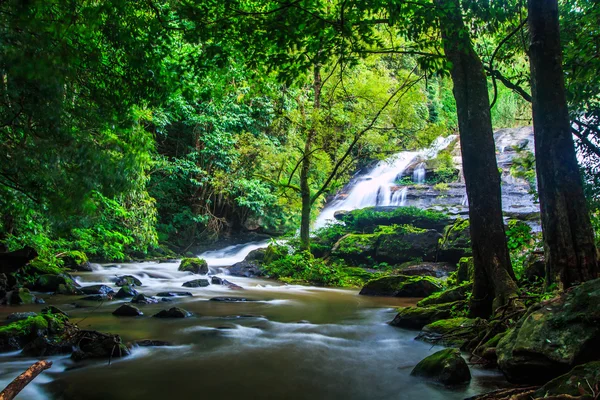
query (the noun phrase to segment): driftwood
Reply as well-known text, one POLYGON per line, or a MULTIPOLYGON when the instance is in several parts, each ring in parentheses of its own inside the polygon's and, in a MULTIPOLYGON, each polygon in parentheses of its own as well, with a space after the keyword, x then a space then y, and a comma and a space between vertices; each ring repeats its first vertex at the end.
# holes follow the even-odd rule
POLYGON ((0 400, 11 400, 15 398, 24 388, 28 384, 34 379, 42 372, 47 369, 49 369, 52 365, 52 361, 39 361, 32 365, 24 372, 12 381, 0 394, 0 400))

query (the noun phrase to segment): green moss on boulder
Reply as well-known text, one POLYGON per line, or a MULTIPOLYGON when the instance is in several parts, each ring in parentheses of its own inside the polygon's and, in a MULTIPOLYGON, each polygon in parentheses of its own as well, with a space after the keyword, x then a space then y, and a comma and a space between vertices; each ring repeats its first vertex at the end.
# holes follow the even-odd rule
POLYGON ((178 269, 180 271, 186 272, 190 272, 196 274, 206 275, 209 271, 207 262, 205 260, 198 258, 183 258, 178 269))
POLYGON ((461 317, 442 320, 439 320, 424 326, 421 332, 415 339, 435 344, 454 347, 462 347, 468 342, 478 337, 481 331, 485 329, 488 325, 482 319, 472 319, 461 317))
POLYGON ((387 276, 369 281, 362 289, 359 294, 363 295, 376 296, 405 297, 425 297, 442 289, 440 283, 436 278, 429 277, 397 275, 395 276, 387 276))
POLYGON ((459 350, 455 349, 444 349, 429 356, 418 363, 412 371, 411 375, 430 379, 441 383, 445 385, 455 385, 468 383, 471 379, 470 371, 466 362, 461 355, 459 350))
POLYGON ((421 300, 416 304, 419 306, 425 306, 435 304, 439 304, 448 303, 461 300, 466 300, 467 296, 472 290, 472 283, 464 283, 462 285, 442 291, 437 292, 426 298, 421 300))
POLYGON ((332 255, 338 257, 356 264, 372 261, 372 257, 374 256, 378 240, 378 235, 374 234, 347 234, 340 239, 332 248, 332 255))
POLYGON ((393 233, 380 233, 375 255, 376 261, 383 261, 393 263, 401 263, 418 259, 422 261, 435 261, 438 248, 439 241, 442 237, 440 233, 434 230, 414 229, 409 230, 399 230, 393 233))
POLYGON ((451 221, 447 215, 443 213, 430 210, 426 210, 415 207, 370 207, 342 213, 336 213, 335 218, 342 221, 352 230, 356 232, 373 232, 378 226, 385 225, 412 225, 419 228, 441 230, 451 221))
POLYGON ((461 258, 472 255, 472 252, 470 234, 470 227, 469 220, 458 218, 453 224, 446 227, 442 240, 441 239, 438 255, 438 261, 444 261, 458 263, 461 258))
POLYGON ((465 302, 455 302, 453 303, 449 303, 426 307, 402 307, 398 309, 398 313, 390 324, 390 325, 407 329, 422 329, 425 325, 430 324, 436 321, 449 318, 451 317, 454 309, 460 308, 464 307, 465 302))
POLYGON ((552 380, 536 391, 533 397, 538 398, 544 398, 554 396, 565 395, 572 396, 579 399, 579 396, 587 396, 591 399, 598 395, 598 384, 600 384, 600 361, 596 361, 577 366, 565 374, 558 377, 552 380))

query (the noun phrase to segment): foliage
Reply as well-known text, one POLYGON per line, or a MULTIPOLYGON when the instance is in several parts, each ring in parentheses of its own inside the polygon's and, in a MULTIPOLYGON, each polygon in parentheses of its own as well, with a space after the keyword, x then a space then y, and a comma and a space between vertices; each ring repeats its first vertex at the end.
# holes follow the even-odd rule
POLYGON ((532 234, 532 228, 524 222, 517 220, 508 220, 508 228, 506 231, 507 241, 507 245, 510 253, 511 261, 516 278, 520 279, 526 266, 525 263, 531 252, 538 249, 540 245, 539 238, 532 234))
POLYGON ((513 158, 510 171, 511 175, 517 178, 521 178, 527 181, 529 185, 529 193, 531 194, 536 202, 538 198, 537 187, 537 182, 535 166, 535 157, 533 153, 527 150, 517 149, 517 153, 518 155, 513 158))
POLYGON ((373 207, 370 207, 352 211, 343 217, 343 220, 351 231, 361 232, 367 230, 373 230, 380 226, 396 224, 405 225, 412 225, 418 227, 428 228, 445 224, 448 220, 448 216, 441 212, 430 210, 426 210, 415 207, 399 207, 389 211, 379 211, 373 207))

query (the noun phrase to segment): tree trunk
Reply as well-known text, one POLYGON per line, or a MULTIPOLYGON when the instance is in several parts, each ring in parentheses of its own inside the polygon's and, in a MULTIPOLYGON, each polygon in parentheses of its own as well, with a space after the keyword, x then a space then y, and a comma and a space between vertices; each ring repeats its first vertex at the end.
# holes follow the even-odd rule
POLYGON ((311 155, 313 142, 316 135, 317 123, 314 118, 317 118, 317 113, 320 107, 320 98, 322 82, 320 72, 320 67, 317 63, 314 67, 314 73, 313 82, 314 96, 313 120, 306 139, 300 173, 301 214, 300 238, 301 246, 301 250, 310 250, 310 233, 311 213, 313 202, 311 198, 311 191, 309 177, 312 159, 311 155))
POLYGON ((537 175, 546 262, 546 286, 557 282, 563 290, 577 283, 596 278, 599 272, 593 231, 583 190, 582 181, 576 156, 567 106, 562 64, 557 0, 528 0, 529 18, 529 26, 531 34, 530 54, 532 101, 537 175))
POLYGON ((52 365, 52 361, 38 361, 31 366, 24 372, 12 381, 5 389, 0 392, 0 400, 11 400, 15 398, 24 388, 28 384, 34 379, 42 372, 47 369, 49 369, 52 365))
POLYGON ((506 304, 517 295, 517 289, 507 247, 504 225, 502 218, 500 176, 496 161, 487 82, 482 63, 474 50, 467 30, 463 21, 459 0, 435 0, 440 16, 440 25, 446 58, 452 63, 451 72, 454 86, 453 91, 457 106, 464 175, 469 205, 470 229, 473 251, 475 272, 473 298, 471 312, 473 316, 486 317, 492 314, 496 308, 506 304))

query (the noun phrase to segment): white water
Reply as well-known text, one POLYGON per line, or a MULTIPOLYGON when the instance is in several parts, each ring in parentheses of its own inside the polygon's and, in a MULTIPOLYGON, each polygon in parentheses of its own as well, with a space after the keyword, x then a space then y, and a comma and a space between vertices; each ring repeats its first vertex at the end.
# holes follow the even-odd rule
MULTIPOLYGON (((393 191, 396 180, 415 159, 430 159, 436 157, 439 152, 444 149, 457 138, 456 134, 445 137, 438 137, 429 148, 418 151, 409 151, 401 152, 387 160, 381 161, 370 171, 355 178, 357 182, 346 196, 340 195, 323 209, 316 221, 315 228, 319 228, 334 220, 335 211, 345 210, 349 211, 356 209, 374 206, 399 206, 404 205, 406 198, 406 191, 393 191)), ((425 174, 424 162, 415 167, 414 175, 417 182, 424 182, 425 174)))

